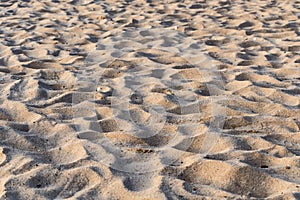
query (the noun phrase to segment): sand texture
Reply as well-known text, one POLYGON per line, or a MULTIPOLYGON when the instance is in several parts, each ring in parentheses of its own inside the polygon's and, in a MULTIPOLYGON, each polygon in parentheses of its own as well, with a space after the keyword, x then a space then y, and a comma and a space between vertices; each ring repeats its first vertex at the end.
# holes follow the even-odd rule
POLYGON ((160 0, 119 0, 56 0, 48 1, 28 0, 24 1, 1 0, 0 8, 0 199, 16 200, 65 199, 136 200, 197 199, 300 199, 300 0, 265 0, 261 1, 247 0, 160 0))

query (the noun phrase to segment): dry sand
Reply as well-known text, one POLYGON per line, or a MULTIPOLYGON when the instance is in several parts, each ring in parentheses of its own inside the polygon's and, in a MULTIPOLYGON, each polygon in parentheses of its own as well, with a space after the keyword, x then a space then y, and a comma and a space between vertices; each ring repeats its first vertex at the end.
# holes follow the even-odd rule
POLYGON ((45 1, 29 0, 25 1, 7 0, 0 3, 0 199, 220 199, 300 199, 300 29, 300 0, 266 0, 262 1, 228 0, 195 1, 187 0, 156 1, 152 0, 122 1, 59 0, 45 1))

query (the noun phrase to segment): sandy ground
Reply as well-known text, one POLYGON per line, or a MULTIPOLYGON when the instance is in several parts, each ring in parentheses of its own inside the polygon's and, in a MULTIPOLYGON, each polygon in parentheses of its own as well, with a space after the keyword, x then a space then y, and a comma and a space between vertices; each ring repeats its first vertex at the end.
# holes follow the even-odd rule
POLYGON ((199 1, 181 0, 156 1, 152 0, 122 1, 59 0, 45 1, 30 0, 24 1, 7 0, 0 3, 0 199, 186 199, 300 199, 300 18, 300 1, 266 0, 262 1, 224 0, 199 1))

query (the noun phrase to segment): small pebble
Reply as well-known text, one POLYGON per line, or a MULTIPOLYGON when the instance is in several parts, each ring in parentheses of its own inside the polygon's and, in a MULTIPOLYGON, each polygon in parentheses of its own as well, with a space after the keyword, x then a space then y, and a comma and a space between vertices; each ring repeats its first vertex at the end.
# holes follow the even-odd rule
POLYGON ((130 98, 132 103, 137 104, 142 104, 143 103, 143 99, 141 95, 137 94, 132 94, 130 98))
POLYGON ((96 91, 104 94, 111 94, 112 92, 112 88, 111 88, 107 86, 98 86, 96 89, 96 91))

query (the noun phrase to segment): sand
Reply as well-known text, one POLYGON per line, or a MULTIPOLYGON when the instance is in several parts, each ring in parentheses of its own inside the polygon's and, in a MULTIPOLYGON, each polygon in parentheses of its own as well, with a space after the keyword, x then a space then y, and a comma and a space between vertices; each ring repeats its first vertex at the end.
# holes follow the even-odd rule
POLYGON ((300 199, 300 2, 296 0, 284 1, 263 1, 221 0, 201 1, 181 0, 93 1, 89 0, 15 1, 0 1, 0 199, 159 199, 300 199))

